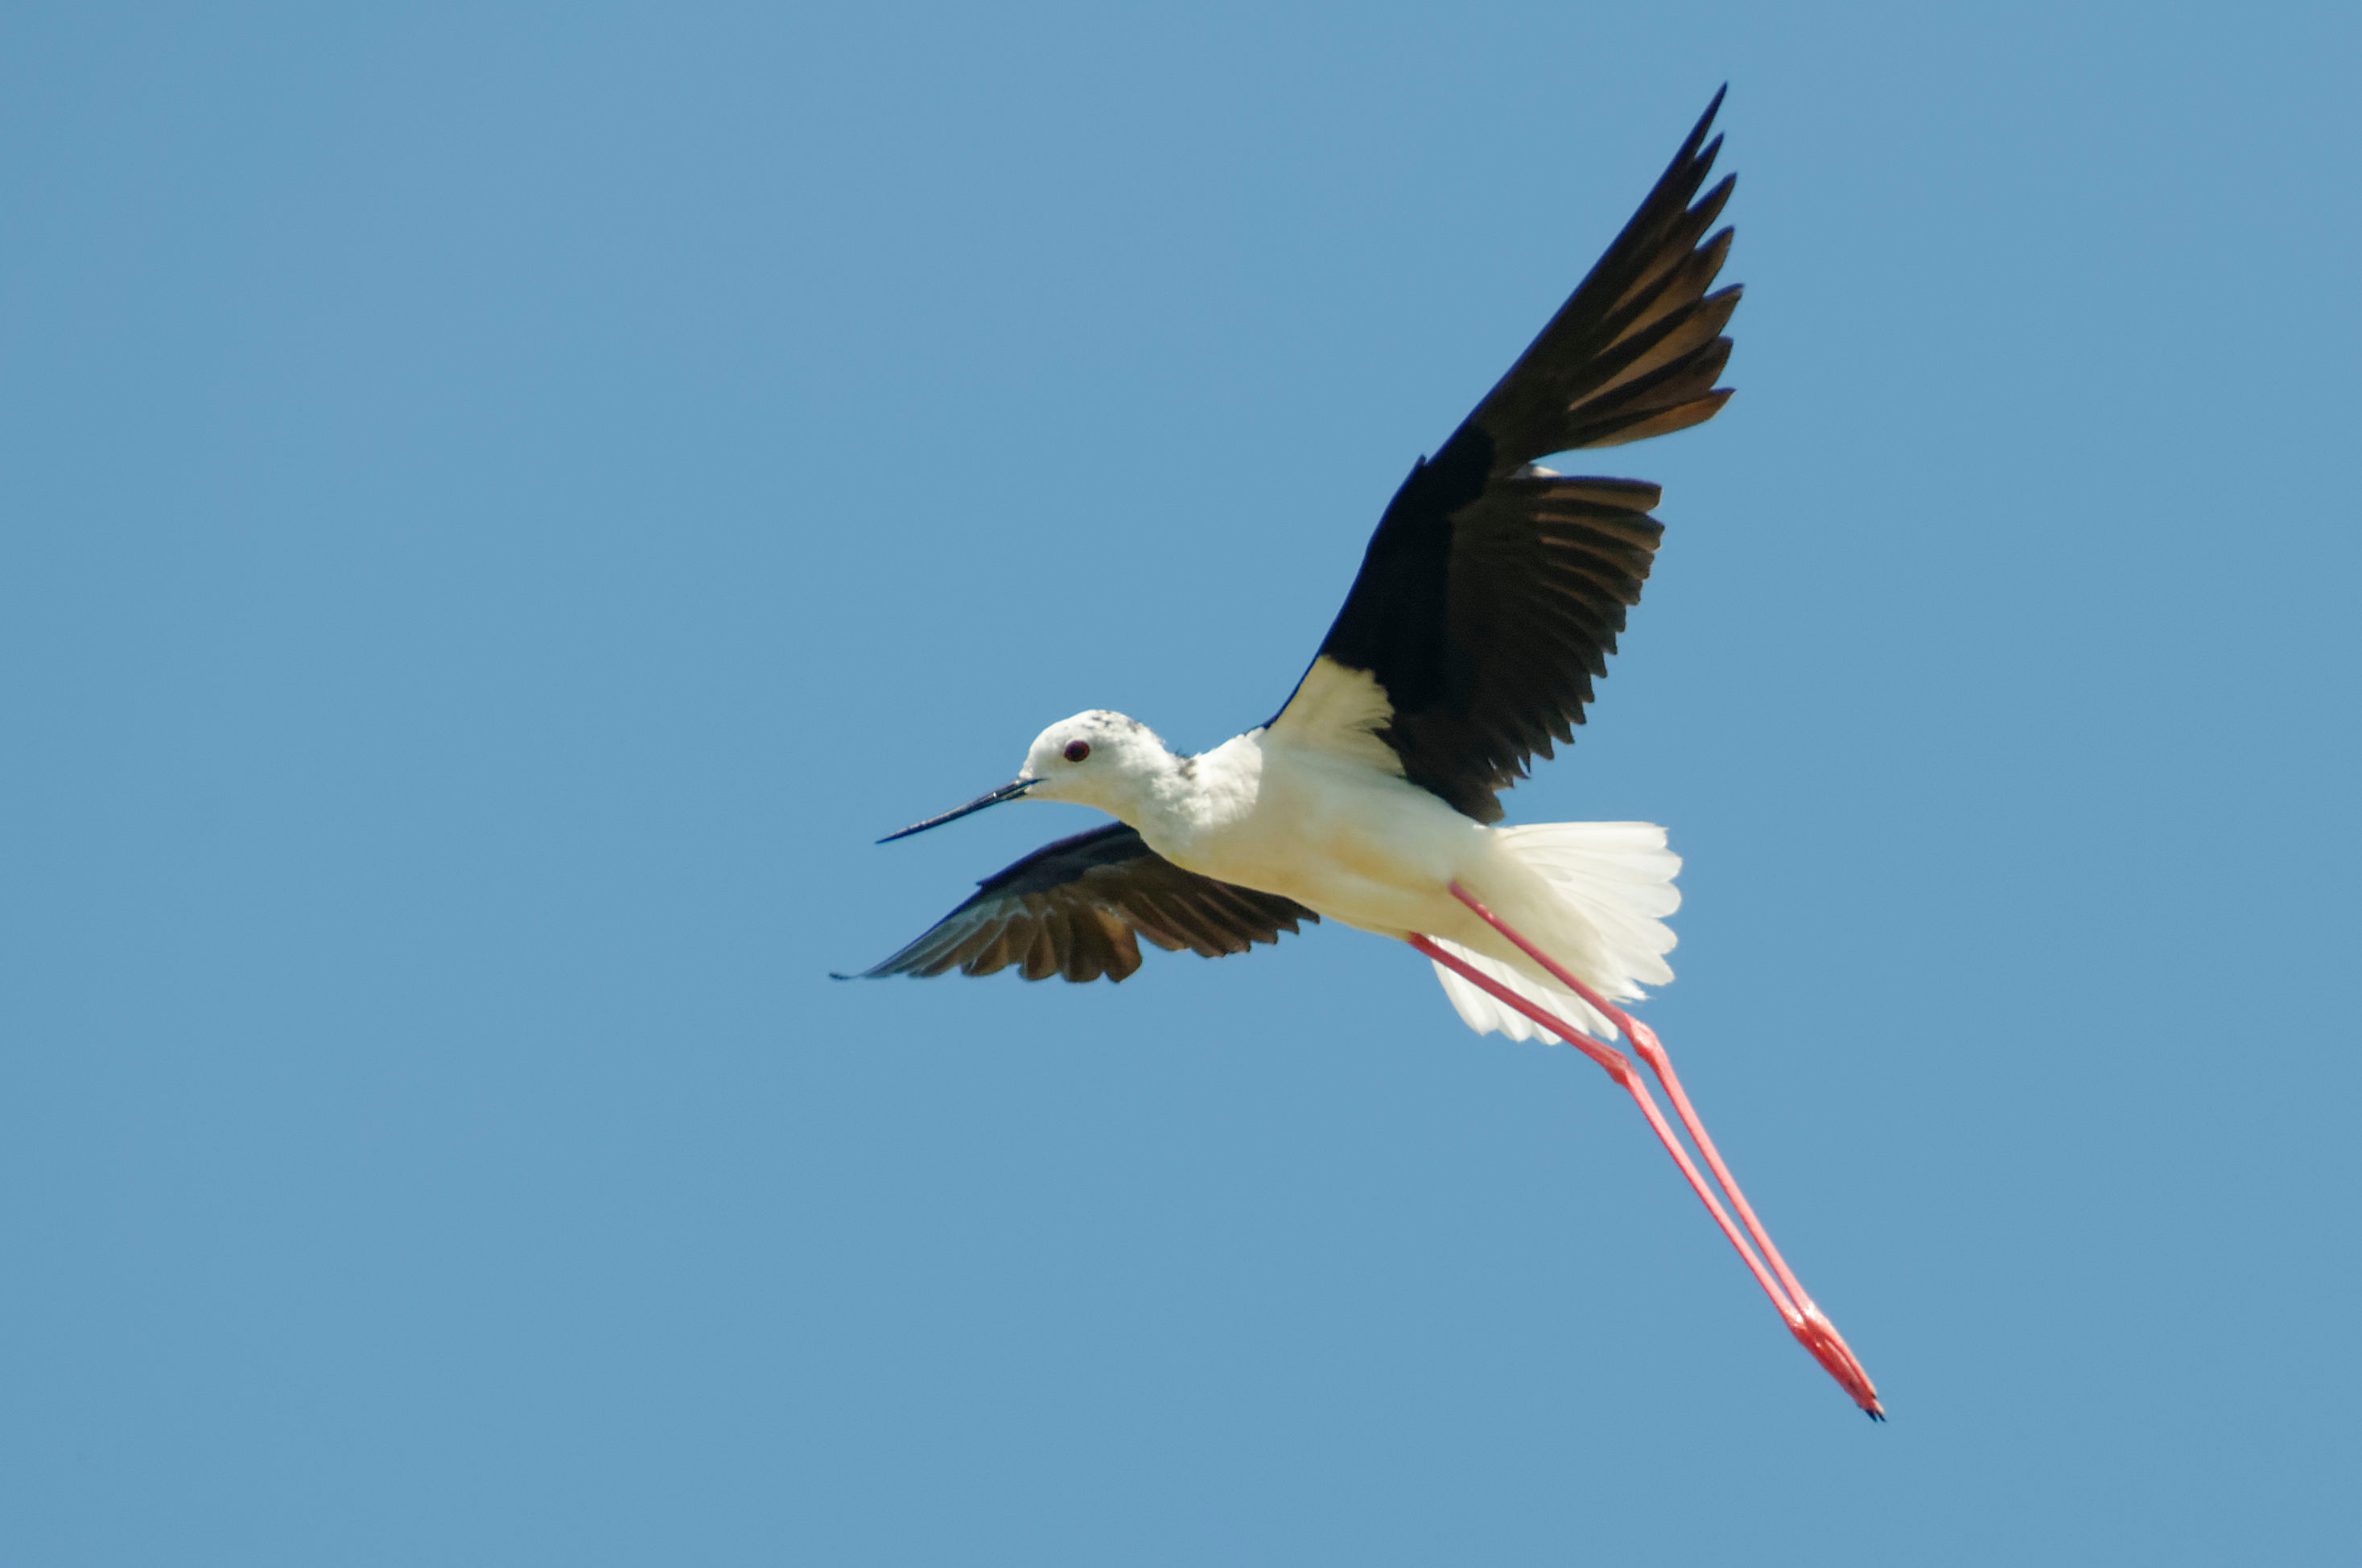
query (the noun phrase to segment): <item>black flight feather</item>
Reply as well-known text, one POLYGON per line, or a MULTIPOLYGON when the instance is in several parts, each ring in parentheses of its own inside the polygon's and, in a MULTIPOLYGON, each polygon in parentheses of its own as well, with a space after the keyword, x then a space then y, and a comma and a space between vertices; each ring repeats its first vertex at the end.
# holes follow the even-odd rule
POLYGON ((1016 964, 1028 981, 1060 975, 1070 981, 1125 980, 1141 966, 1137 937, 1167 950, 1191 949, 1209 958, 1244 952, 1319 917, 1288 898, 1242 888, 1183 870, 1150 849, 1134 829, 1120 822, 1050 843, 980 883, 977 893, 902 950, 853 979, 904 974, 931 978, 956 968, 967 975, 989 974, 1016 964))
POLYGON ((1553 453, 1627 443, 1705 422, 1731 396, 1715 385, 1732 346, 1722 332, 1740 297, 1738 287, 1707 292, 1728 253, 1730 229, 1705 237, 1732 191, 1732 176, 1697 196, 1721 144, 1705 138, 1723 95, 1719 92, 1637 213, 1559 312, 1434 456, 1417 463, 1381 518, 1355 581, 1318 655, 1347 670, 1367 672, 1382 687, 1390 711, 1378 734, 1398 755, 1407 777, 1480 822, 1501 818, 1497 793, 1522 778, 1529 760, 1571 739, 1649 571, 1662 528, 1650 514, 1659 489, 1640 481, 1538 475, 1530 465, 1553 453))

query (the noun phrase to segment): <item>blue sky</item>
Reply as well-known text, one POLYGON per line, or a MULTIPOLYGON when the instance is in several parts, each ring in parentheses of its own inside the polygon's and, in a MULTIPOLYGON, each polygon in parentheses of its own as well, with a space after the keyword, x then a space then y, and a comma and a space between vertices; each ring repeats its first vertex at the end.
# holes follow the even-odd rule
POLYGON ((2356 1551, 2356 740, 2354 12, 2328 7, 1014 6, 12 9, 0 23, 0 1559, 41 1564, 2012 1563, 2328 1561, 2356 1551), (1895 1420, 1872 1428, 1787 1339, 1620 1095, 1572 1054, 1468 1036, 1412 954, 1334 927, 1220 963, 1159 954, 1120 989, 970 980, 838 985, 1082 812, 1013 806, 886 849, 872 839, 1005 779, 1046 721, 1109 705, 1195 750, 1269 715, 1319 639, 1381 506, 1559 303, 1726 79, 1739 395, 1712 425, 1579 465, 1666 485, 1661 564, 1580 742, 1509 798, 1514 820, 1654 819, 1686 858, 1677 982, 1647 1008, 1772 1231, 1879 1379, 1895 1420))

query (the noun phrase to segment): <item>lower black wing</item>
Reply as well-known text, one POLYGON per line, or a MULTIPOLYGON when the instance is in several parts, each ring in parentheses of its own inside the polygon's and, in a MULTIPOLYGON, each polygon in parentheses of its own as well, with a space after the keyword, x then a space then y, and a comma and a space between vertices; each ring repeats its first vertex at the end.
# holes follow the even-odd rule
POLYGON ((908 947, 853 979, 906 974, 932 978, 955 967, 967 975, 991 974, 1015 963, 1028 981, 1060 975, 1072 981, 1126 979, 1140 967, 1139 936, 1169 951, 1188 948, 1209 958, 1245 952, 1255 943, 1271 943, 1319 916, 1288 898, 1249 890, 1183 870, 1156 853, 1127 825, 1117 823, 1051 843, 982 882, 977 893, 908 947))

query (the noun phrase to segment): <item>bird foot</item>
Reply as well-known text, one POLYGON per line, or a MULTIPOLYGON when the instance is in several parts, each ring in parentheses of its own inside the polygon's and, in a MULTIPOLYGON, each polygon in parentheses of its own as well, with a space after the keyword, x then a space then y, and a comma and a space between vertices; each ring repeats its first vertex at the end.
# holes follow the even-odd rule
POLYGON ((1794 1337, 1872 1420, 1884 1421, 1887 1418, 1871 1377, 1830 1321, 1808 1299, 1800 1305, 1801 1321, 1790 1325, 1794 1337))

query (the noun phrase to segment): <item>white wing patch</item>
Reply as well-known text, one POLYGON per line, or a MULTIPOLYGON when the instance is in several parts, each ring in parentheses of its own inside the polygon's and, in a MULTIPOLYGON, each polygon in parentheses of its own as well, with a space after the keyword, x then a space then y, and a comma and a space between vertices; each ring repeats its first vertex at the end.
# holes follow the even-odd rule
POLYGON ((1301 685, 1266 732, 1271 740, 1337 757, 1398 777, 1404 773, 1400 758, 1375 732, 1393 719, 1392 704, 1373 674, 1346 668, 1323 654, 1316 659, 1301 685))

